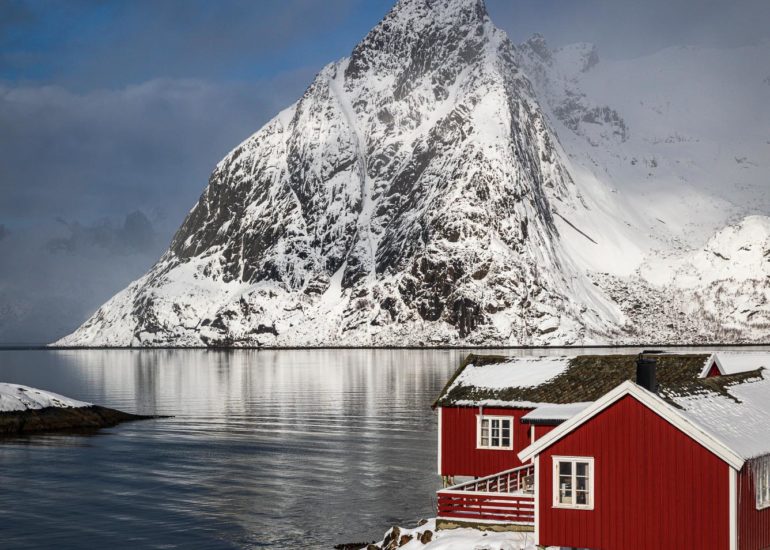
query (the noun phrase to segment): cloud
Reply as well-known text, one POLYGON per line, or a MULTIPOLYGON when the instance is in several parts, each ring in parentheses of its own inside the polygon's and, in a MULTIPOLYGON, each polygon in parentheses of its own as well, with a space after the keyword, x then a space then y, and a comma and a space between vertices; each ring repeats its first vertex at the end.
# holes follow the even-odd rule
POLYGON ((496 24, 506 30, 514 41, 522 42, 535 32, 541 32, 550 43, 558 46, 576 42, 589 42, 597 44, 605 58, 627 58, 652 53, 671 46, 694 45, 713 47, 736 47, 756 44, 770 39, 770 3, 765 0, 736 0, 728 2, 721 0, 652 0, 641 2, 634 0, 586 0, 567 2, 560 0, 487 0, 489 11, 496 24))
POLYGON ((145 214, 140 211, 135 211, 127 215, 121 226, 117 226, 108 218, 102 219, 90 225, 84 225, 77 221, 71 223, 61 219, 57 220, 69 231, 69 236, 50 238, 46 244, 46 248, 49 253, 82 254, 94 250, 100 257, 106 254, 119 255, 133 253, 154 252, 157 236, 152 224, 145 214))
POLYGON ((72 331, 113 294, 143 274, 163 252, 173 234, 206 185, 211 169, 225 154, 299 96, 315 72, 315 67, 291 72, 254 84, 161 79, 116 90, 98 90, 76 93, 59 86, 0 86, 0 183, 0 258, 0 342, 49 342, 72 331))
POLYGON ((157 259, 167 244, 160 239, 152 221, 143 212, 134 212, 119 218, 106 218, 92 222, 78 220, 46 223, 19 229, 0 241, 0 321, 0 343, 46 343, 60 337, 74 329, 116 292, 144 273, 157 259))
POLYGON ((98 90, 77 94, 58 86, 0 86, 0 171, 0 219, 10 226, 44 219, 107 216, 135 209, 150 211, 155 208, 162 209, 178 222, 192 206, 205 185, 209 174, 220 158, 298 96, 312 77, 313 68, 283 75, 275 79, 254 84, 221 84, 192 80, 156 80, 118 90, 98 90))

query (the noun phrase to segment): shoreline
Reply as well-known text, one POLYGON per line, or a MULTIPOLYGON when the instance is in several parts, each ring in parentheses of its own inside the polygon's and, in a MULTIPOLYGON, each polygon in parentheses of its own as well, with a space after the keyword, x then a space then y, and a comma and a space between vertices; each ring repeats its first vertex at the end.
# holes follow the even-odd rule
POLYGON ((201 346, 58 346, 47 344, 0 344, 0 351, 65 351, 88 350, 118 350, 135 351, 158 350, 196 350, 219 351, 234 351, 245 350, 254 351, 341 350, 568 350, 591 349, 656 348, 684 349, 689 348, 703 349, 710 348, 735 348, 770 347, 770 342, 765 343, 694 343, 664 344, 660 343, 634 344, 594 344, 563 346, 516 346, 494 345, 467 345, 381 346, 201 346))
POLYGON ((96 405, 84 407, 50 407, 13 411, 0 411, 0 438, 48 433, 74 431, 89 431, 112 427, 125 422, 153 419, 159 416, 138 415, 96 405))

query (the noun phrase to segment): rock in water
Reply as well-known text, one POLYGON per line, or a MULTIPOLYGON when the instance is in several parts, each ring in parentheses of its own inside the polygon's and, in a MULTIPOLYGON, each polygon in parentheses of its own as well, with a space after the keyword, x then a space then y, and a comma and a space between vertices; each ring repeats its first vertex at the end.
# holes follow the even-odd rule
POLYGON ((29 387, 15 384, 0 383, 0 436, 18 435, 51 431, 76 430, 90 430, 114 426, 122 422, 152 418, 148 416, 135 415, 67 398, 60 395, 29 387))

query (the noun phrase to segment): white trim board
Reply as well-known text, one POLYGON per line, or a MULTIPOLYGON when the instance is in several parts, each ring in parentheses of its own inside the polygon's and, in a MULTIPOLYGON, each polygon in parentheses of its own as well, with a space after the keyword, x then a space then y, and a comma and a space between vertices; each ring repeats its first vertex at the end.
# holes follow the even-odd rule
POLYGON ((715 364, 721 376, 725 376, 725 372, 717 353, 713 353, 709 359, 704 366, 698 378, 707 378, 708 374, 715 364))
POLYGON ((599 414, 626 396, 631 396, 657 414, 672 425, 696 441, 736 470, 740 471, 746 461, 721 441, 684 416, 658 396, 630 381, 626 381, 613 390, 609 392, 586 409, 550 432, 518 454, 519 459, 524 463, 529 461, 580 426, 599 414))
POLYGON ((535 455, 534 462, 534 493, 535 517, 534 542, 536 546, 539 546, 540 516, 539 508, 540 504, 540 483, 539 481, 540 471, 539 467, 540 463, 540 457, 535 455))
POLYGON ((439 476, 442 476, 442 411, 442 407, 438 407, 438 418, 437 425, 438 429, 437 446, 437 472, 439 476))
POLYGON ((738 550, 738 473, 734 468, 729 468, 729 539, 730 537, 729 546, 730 550, 738 550))

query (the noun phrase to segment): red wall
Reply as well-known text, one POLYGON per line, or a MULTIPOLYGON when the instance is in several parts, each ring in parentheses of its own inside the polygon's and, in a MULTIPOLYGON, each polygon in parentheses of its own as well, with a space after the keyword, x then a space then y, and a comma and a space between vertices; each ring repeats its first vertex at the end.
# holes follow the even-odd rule
POLYGON ((658 550, 666 548, 681 550, 729 550, 729 466, 700 445, 628 395, 544 451, 539 457, 539 545, 587 548, 594 550, 658 550), (553 455, 595 457, 594 510, 566 510, 552 508, 553 455))
POLYGON ((739 515, 739 550, 762 550, 770 548, 770 509, 757 510, 753 476, 748 462, 739 475, 738 483, 739 515))
POLYGON ((535 425, 535 441, 539 440, 545 435, 557 427, 558 426, 546 425, 535 425))
POLYGON ((438 413, 442 415, 441 422, 441 476, 467 476, 482 477, 520 466, 521 462, 516 454, 530 444, 530 426, 520 423, 520 418, 532 409, 483 408, 484 415, 513 416, 513 450, 495 450, 477 449, 477 423, 478 407, 442 407, 438 413))

